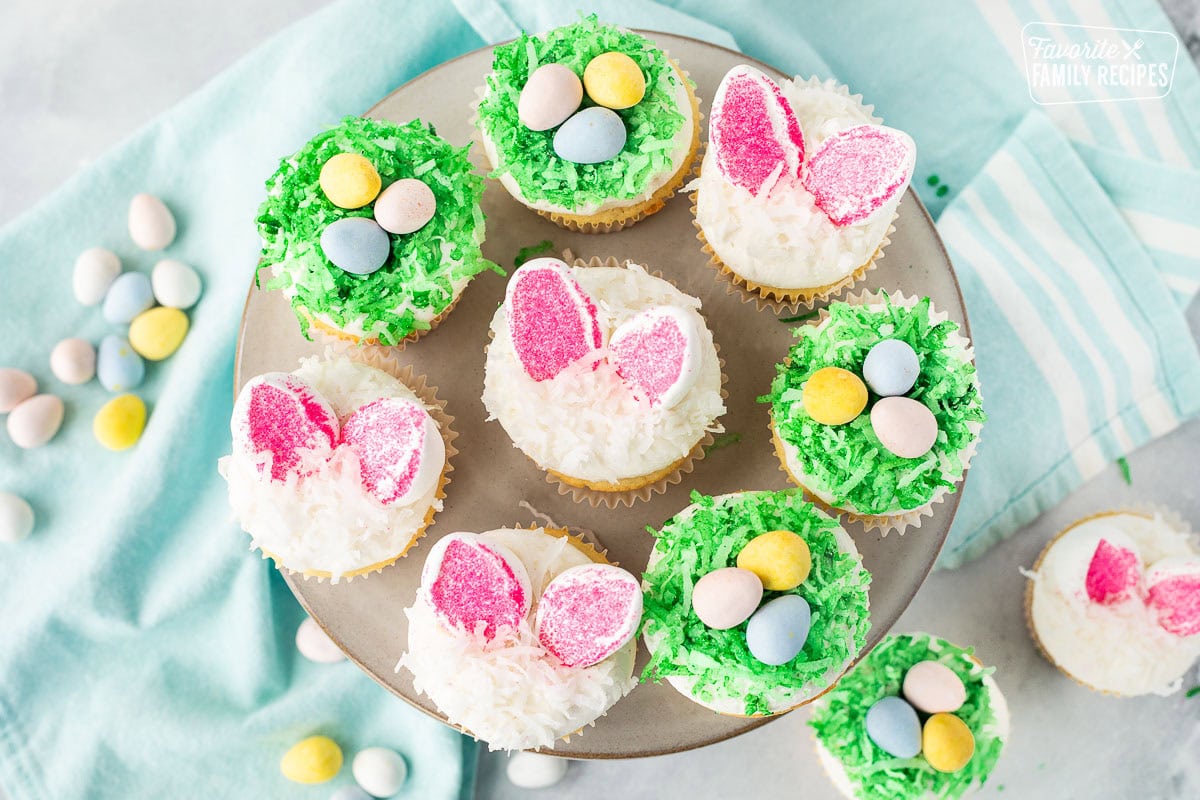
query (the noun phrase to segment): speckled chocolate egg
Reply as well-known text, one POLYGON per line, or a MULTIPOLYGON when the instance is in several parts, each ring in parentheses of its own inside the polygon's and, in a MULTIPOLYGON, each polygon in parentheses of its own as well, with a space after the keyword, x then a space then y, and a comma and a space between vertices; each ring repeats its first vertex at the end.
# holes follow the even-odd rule
POLYGON ((557 63, 543 64, 533 72, 522 89, 518 101, 518 117, 522 124, 534 131, 548 130, 564 122, 577 110, 582 100, 583 86, 578 76, 567 66, 557 63))
POLYGON ((901 458, 918 458, 928 453, 937 439, 938 431, 937 421, 930 410, 921 402, 905 397, 885 397, 876 402, 871 411, 871 421, 873 430, 885 448, 901 458))

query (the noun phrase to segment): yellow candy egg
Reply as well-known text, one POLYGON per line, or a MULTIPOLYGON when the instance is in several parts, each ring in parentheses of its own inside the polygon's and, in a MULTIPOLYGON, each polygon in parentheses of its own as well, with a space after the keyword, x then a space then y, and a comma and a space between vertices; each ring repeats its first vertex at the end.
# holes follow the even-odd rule
POLYGON ((145 426, 147 414, 145 404, 137 395, 125 394, 113 398, 98 411, 93 421, 93 433, 98 442, 105 447, 114 451, 123 451, 133 446, 141 436, 145 426))
POLYGON ((343 763, 343 755, 339 746, 330 738, 323 736, 314 736, 303 740, 287 751, 281 760, 280 767, 282 774, 288 779, 296 783, 309 784, 324 783, 337 775, 343 763))
POLYGON ((927 762, 936 770, 947 773, 955 772, 963 768, 970 760, 973 755, 975 746, 974 738, 969 728, 959 717, 950 713, 938 713, 929 717, 924 726, 922 740, 922 751, 927 762))
POLYGON ((134 351, 148 360, 159 361, 168 357, 178 349, 187 333, 189 324, 187 315, 179 309, 167 307, 155 307, 140 314, 132 321, 129 331, 129 342, 134 351))
POLYGON ((640 68, 634 60, 625 54, 617 52, 607 52, 592 59, 585 68, 583 82, 588 95, 598 105, 618 110, 628 108, 640 102, 645 95, 646 83, 640 68))
POLYGON ((825 367, 812 374, 803 387, 802 401, 805 409, 811 418, 818 423, 829 425, 840 425, 852 421, 865 409, 868 398, 867 388, 861 378, 852 372, 836 367, 825 367))
POLYGON ((746 544, 736 558, 737 567, 752 572, 758 576, 767 591, 787 591, 793 589, 805 580, 811 569, 811 556, 809 547, 802 537, 790 531, 776 530, 759 535, 746 544))
POLYGON ((358 209, 373 201, 380 192, 382 184, 380 176, 370 161, 361 155, 350 153, 340 153, 326 161, 320 172, 319 183, 327 198, 336 206, 346 209, 358 209))

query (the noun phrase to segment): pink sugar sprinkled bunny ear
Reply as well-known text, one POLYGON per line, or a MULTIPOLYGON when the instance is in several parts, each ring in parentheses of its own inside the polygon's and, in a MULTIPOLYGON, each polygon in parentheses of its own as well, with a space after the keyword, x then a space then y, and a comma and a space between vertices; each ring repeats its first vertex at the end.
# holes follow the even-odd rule
POLYGON ((915 143, 906 133, 885 126, 861 125, 841 131, 826 139, 809 161, 803 180, 805 188, 813 195, 817 205, 837 227, 870 221, 895 198, 904 192, 910 181, 915 164, 915 143))
POLYGON ((507 548, 497 544, 483 542, 475 533, 453 533, 438 541, 430 552, 422 572, 422 590, 426 601, 442 621, 451 628, 461 627, 474 634, 479 622, 484 623, 483 636, 490 640, 501 626, 516 627, 528 614, 531 604, 531 590, 528 574, 521 560, 507 548))
POLYGON ((341 440, 358 454, 362 482, 365 488, 384 505, 408 502, 424 495, 434 487, 445 464, 444 442, 435 422, 423 406, 411 399, 385 398, 365 404, 352 413, 342 425, 341 440))
POLYGON ((642 591, 637 579, 627 571, 611 565, 589 564, 571 568, 559 574, 546 587, 539 601, 536 617, 537 634, 542 645, 567 667, 588 667, 606 659, 622 648, 636 633, 642 614, 642 591))
POLYGON ((281 481, 298 469, 304 451, 309 450, 327 458, 337 441, 339 428, 337 417, 329 404, 316 389, 297 376, 286 373, 274 372, 258 376, 249 381, 239 393, 231 420, 231 429, 235 446, 253 457, 266 451, 271 453, 271 479, 281 481))
POLYGON ((1138 553, 1128 548, 1114 544, 1103 538, 1098 543, 1089 564, 1085 580, 1085 586, 1088 597, 1092 602, 1103 605, 1114 605, 1125 601, 1132 597, 1141 579, 1141 562, 1138 553))
POLYGON ((618 373, 638 399, 647 401, 651 407, 669 408, 679 401, 694 384, 699 374, 701 363, 700 335, 694 318, 681 309, 668 306, 658 306, 642 311, 621 324, 613 334, 609 343, 610 358, 618 373))
POLYGON ((1156 613, 1159 626, 1168 632, 1181 637, 1200 635, 1200 558, 1194 557, 1179 556, 1162 559, 1151 566, 1146 573, 1147 594, 1146 603, 1156 613))
POLYGON ((739 65, 730 70, 723 79, 713 100, 709 128, 710 142, 714 149, 718 168, 727 180, 757 196, 761 193, 769 193, 779 182, 792 182, 799 178, 805 155, 804 139, 793 110, 777 84, 757 69, 746 65, 739 65))
POLYGON ((509 331, 516 353, 528 375, 536 381, 551 379, 576 362, 597 354, 603 343, 595 304, 574 279, 568 266, 557 258, 540 258, 527 262, 514 273, 506 290, 505 309, 509 331))

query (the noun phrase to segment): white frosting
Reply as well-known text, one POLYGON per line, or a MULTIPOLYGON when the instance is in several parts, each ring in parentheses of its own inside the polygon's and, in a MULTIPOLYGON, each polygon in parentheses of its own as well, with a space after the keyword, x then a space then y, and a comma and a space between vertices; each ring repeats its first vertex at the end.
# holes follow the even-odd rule
POLYGON ((548 381, 535 381, 526 373, 513 347, 503 306, 497 310, 490 327, 494 338, 487 351, 483 401, 491 419, 498 420, 517 446, 543 468, 584 480, 611 482, 652 474, 684 458, 706 433, 724 430, 716 420, 726 411, 720 391, 721 367, 711 335, 698 311, 701 303, 664 280, 649 275, 642 266, 631 264, 626 267, 573 267, 572 276, 596 303, 599 323, 606 341, 616 327, 640 311, 653 306, 673 306, 692 317, 700 334, 701 361, 696 381, 679 402, 670 407, 654 407, 638 399, 606 360, 595 369, 579 362, 548 381))
POLYGON ((408 650, 396 665, 412 672, 415 689, 427 695, 450 721, 489 745, 490 750, 516 750, 553 747, 556 741, 595 721, 634 687, 633 670, 636 648, 636 638, 606 660, 590 667, 565 667, 541 646, 530 624, 539 598, 550 581, 565 570, 593 562, 564 538, 538 531, 500 529, 478 535, 484 543, 505 547, 520 559, 530 579, 534 602, 530 613, 517 629, 502 625, 490 641, 474 633, 442 626, 419 589, 415 604, 405 612, 409 620, 408 650))
POLYGON ((1200 555, 1193 536, 1175 529, 1158 514, 1153 517, 1124 512, 1092 518, 1074 526, 1048 547, 1039 568, 1028 576, 1034 582, 1030 614, 1035 634, 1049 657, 1070 676, 1097 689, 1128 696, 1151 694, 1167 695, 1179 689, 1182 675, 1200 658, 1200 636, 1180 637, 1161 629, 1154 614, 1137 595, 1124 603, 1107 606, 1089 602, 1083 580, 1100 538, 1119 541, 1123 536, 1133 542, 1145 568, 1164 558, 1200 555))
MULTIPOLYGON (((270 470, 259 470, 270 454, 251 455, 234 448, 234 453, 219 460, 218 471, 227 481, 231 506, 243 529, 253 538, 251 546, 277 558, 285 568, 299 572, 328 572, 337 580, 340 576, 392 559, 403 551, 424 525, 430 509, 440 510, 443 504, 436 496, 439 480, 409 502, 385 506, 365 489, 360 478, 358 457, 348 446, 339 445, 328 460, 313 457, 302 462, 301 477, 291 474, 286 481, 270 480, 270 470)), ((343 358, 325 361, 313 356, 302 360, 295 374, 316 388, 341 420, 366 403, 385 397, 405 398, 425 405, 403 382, 377 369, 343 358)))
MULTIPOLYGON (((699 177, 686 188, 696 192, 696 216, 708 243, 721 261, 740 276, 762 285, 786 289, 810 289, 835 283, 868 262, 885 238, 903 193, 899 194, 867 222, 838 228, 815 204, 813 196, 796 181, 756 197, 725 179, 717 166, 715 148, 708 147, 699 177)), ((833 80, 822 83, 815 78, 806 82, 783 80, 778 84, 793 108, 804 136, 806 159, 811 157, 825 139, 839 131, 864 124, 881 124, 881 120, 833 80)))

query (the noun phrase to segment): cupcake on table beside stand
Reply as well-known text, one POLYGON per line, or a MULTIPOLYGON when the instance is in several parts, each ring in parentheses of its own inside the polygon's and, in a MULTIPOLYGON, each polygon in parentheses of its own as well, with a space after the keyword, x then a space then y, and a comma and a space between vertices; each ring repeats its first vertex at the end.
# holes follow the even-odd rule
POLYGON ((882 254, 915 165, 915 144, 906 133, 883 126, 858 96, 832 81, 783 80, 779 85, 753 67, 742 64, 727 72, 713 100, 708 146, 699 177, 687 189, 694 192, 694 217, 704 249, 720 273, 751 297, 779 309, 813 304, 816 300, 831 297, 860 280, 882 254))
POLYGON ((418 119, 399 126, 387 121, 348 117, 341 124, 317 135, 295 154, 285 159, 267 183, 267 198, 260 207, 257 221, 264 248, 258 274, 268 273, 264 288, 284 291, 306 337, 314 330, 336 339, 368 345, 401 346, 435 327, 452 309, 472 278, 486 269, 500 270, 480 254, 486 228, 480 206, 484 182, 473 170, 465 148, 454 148, 418 119))
POLYGON ((640 34, 600 23, 591 16, 539 36, 523 35, 495 49, 493 67, 481 91, 475 119, 492 172, 514 199, 564 228, 591 234, 620 230, 660 210, 691 173, 699 144, 700 110, 692 82, 673 59, 640 34))
POLYGON ((1182 676, 1200 659, 1200 546, 1185 524, 1171 513, 1156 511, 1112 511, 1089 516, 1066 528, 1045 547, 1031 573, 1025 599, 1028 628, 1039 650, 1061 672, 1087 688, 1116 696, 1167 695, 1180 690, 1182 676))

